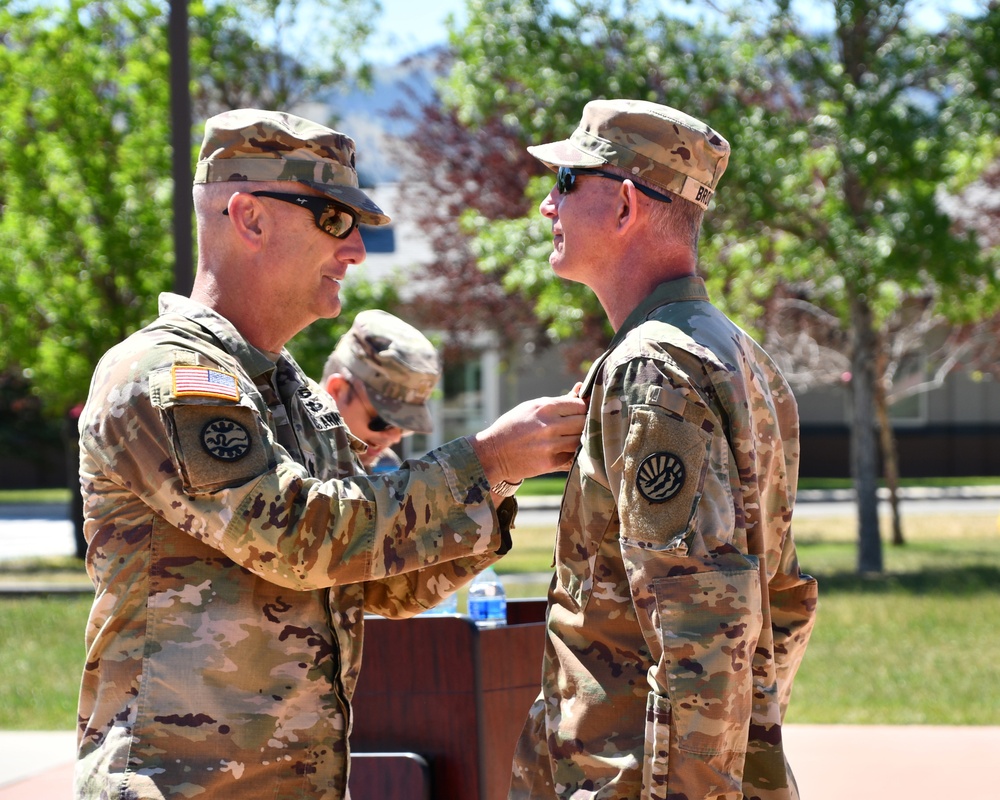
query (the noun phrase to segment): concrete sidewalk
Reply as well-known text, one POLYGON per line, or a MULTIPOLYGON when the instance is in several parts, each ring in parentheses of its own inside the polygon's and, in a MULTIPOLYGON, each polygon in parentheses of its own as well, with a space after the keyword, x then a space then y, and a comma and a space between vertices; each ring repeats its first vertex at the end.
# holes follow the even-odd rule
MULTIPOLYGON (((788 725, 785 734, 787 753, 796 775, 802 800, 937 800, 959 798, 998 798, 1000 794, 993 759, 1000 750, 1000 727, 800 725, 788 725)), ((72 763, 76 736, 71 732, 0 732, 0 800, 66 800, 72 796, 72 763)), ((460 798, 438 798, 434 800, 464 800, 460 798)), ((353 800, 379 800, 375 798, 357 798, 353 800)))

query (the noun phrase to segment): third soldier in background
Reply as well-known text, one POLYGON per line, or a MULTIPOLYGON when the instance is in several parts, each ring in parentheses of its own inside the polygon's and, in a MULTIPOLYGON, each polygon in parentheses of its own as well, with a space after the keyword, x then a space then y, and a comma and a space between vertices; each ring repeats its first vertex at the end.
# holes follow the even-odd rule
POLYGON ((430 433, 434 427, 428 404, 440 375, 440 361, 432 343, 417 329, 392 314, 379 310, 368 310, 358 314, 348 332, 343 335, 328 358, 320 384, 334 399, 350 432, 368 447, 359 456, 368 473, 378 473, 398 468, 402 462, 391 448, 410 433, 430 433))
POLYGON ((794 678, 814 621, 817 583, 799 570, 791 529, 799 456, 797 408, 789 387, 765 351, 710 303, 696 264, 701 220, 731 154, 727 141, 707 125, 673 108, 636 100, 599 100, 588 103, 571 139, 528 149, 557 173, 555 186, 539 208, 552 225, 553 249, 549 261, 557 276, 587 285, 596 293, 616 333, 609 349, 591 368, 580 395, 589 403, 581 448, 569 474, 557 533, 555 573, 549 593, 542 686, 520 739, 514 762, 511 798, 621 799, 797 798, 797 789, 783 752, 781 725, 794 678))

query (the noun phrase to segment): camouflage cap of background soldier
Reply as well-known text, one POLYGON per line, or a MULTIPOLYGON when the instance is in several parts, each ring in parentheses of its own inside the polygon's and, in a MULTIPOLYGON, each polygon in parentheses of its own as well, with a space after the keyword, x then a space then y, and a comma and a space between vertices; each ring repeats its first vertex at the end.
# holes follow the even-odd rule
POLYGON ((644 101, 616 99, 591 101, 585 106, 580 124, 569 139, 527 148, 530 153, 553 169, 560 167, 597 168, 605 164, 616 166, 656 186, 664 188, 706 209, 729 161, 730 144, 706 124, 671 107, 644 101))
POLYGON ((433 422, 427 404, 439 379, 440 363, 435 347, 420 331, 392 314, 379 310, 366 310, 357 315, 349 331, 343 335, 328 359, 323 376, 323 384, 330 375, 344 367, 353 377, 362 381, 373 407, 385 420, 403 430, 429 434, 433 429, 433 422))
POLYGON ((355 163, 355 143, 349 136, 289 113, 246 108, 223 112, 207 120, 193 183, 253 181, 294 181, 314 188, 357 211, 361 222, 371 225, 387 225, 391 220, 359 187, 355 163))

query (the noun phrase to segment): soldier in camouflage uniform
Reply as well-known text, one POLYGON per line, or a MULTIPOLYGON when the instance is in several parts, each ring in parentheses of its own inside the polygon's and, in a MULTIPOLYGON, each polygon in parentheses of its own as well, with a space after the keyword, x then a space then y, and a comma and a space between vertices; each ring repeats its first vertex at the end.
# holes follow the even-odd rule
POLYGON ((86 500, 87 567, 97 590, 86 633, 87 655, 81 690, 75 794, 80 798, 143 798, 340 799, 347 795, 352 695, 360 668, 364 612, 404 618, 434 605, 507 550, 515 507, 510 488, 522 478, 567 466, 578 441, 585 407, 577 398, 544 399, 519 405, 476 436, 453 441, 385 476, 366 477, 357 456, 364 447, 348 433, 332 399, 303 373, 283 346, 299 329, 340 311, 339 280, 366 255, 357 223, 384 224, 389 220, 357 186, 354 141, 340 133, 288 114, 245 109, 214 116, 207 124, 193 189, 200 251, 192 298, 163 294, 158 319, 108 352, 97 367, 81 422, 81 482, 86 500))
POLYGON ((539 209, 552 223, 554 247, 549 261, 557 275, 592 287, 616 331, 609 350, 592 366, 581 390, 589 408, 580 451, 570 472, 561 509, 549 601, 541 693, 532 707, 515 755, 510 798, 633 799, 796 798, 797 790, 782 749, 781 726, 793 679, 814 621, 816 581, 800 573, 790 529, 799 455, 797 409, 789 387, 763 350, 710 303, 702 279, 696 276, 697 240, 703 215, 729 159, 729 143, 706 125, 668 106, 623 100, 589 102, 571 139, 528 149, 557 173, 557 183, 539 209))
POLYGON ((440 375, 440 361, 432 343, 417 329, 392 314, 379 310, 369 310, 358 313, 349 331, 342 336, 325 364, 320 384, 334 399, 349 429, 368 446, 360 460, 370 474, 398 468, 402 462, 390 447, 411 433, 430 433, 434 427, 428 404, 440 375))

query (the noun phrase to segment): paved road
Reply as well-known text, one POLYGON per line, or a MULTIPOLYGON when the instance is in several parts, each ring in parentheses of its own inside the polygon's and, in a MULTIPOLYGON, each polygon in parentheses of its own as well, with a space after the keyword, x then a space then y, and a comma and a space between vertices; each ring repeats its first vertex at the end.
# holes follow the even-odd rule
MULTIPOLYGON (((0 561, 27 557, 73 555, 75 551, 72 526, 67 517, 67 508, 57 504, 0 504, 0 561)), ((903 497, 901 507, 904 515, 937 514, 983 514, 1000 515, 1000 487, 985 487, 978 489, 942 491, 910 490, 903 497)), ((803 492, 795 511, 797 517, 837 516, 852 517, 856 515, 856 506, 849 491, 832 493, 803 492)), ((526 497, 521 500, 517 523, 527 526, 551 526, 554 531, 557 520, 559 498, 526 497)), ((883 512, 889 510, 884 499, 881 504, 883 512)))
POLYGON ((75 551, 73 527, 68 517, 68 507, 57 504, 0 504, 0 560, 9 560, 28 557, 74 555, 75 551))
MULTIPOLYGON (((976 491, 959 489, 952 493, 928 492, 908 492, 901 498, 900 507, 904 515, 946 514, 953 515, 969 514, 982 515, 1000 515, 1000 487, 985 487, 976 491)), ((795 508, 795 518, 838 517, 856 517, 857 507, 851 492, 803 492, 795 508)), ((525 525, 555 525, 558 515, 557 504, 559 499, 541 498, 527 498, 521 502, 516 522, 525 525)), ((883 497, 880 501, 880 512, 889 513, 888 500, 883 497)))
MULTIPOLYGON (((803 800, 931 800, 997 797, 994 758, 1000 746, 1000 727, 804 725, 791 724, 782 730, 788 754, 803 800)), ((70 796, 75 739, 73 732, 0 731, 0 800, 60 800, 70 796)))
MULTIPOLYGON (((902 499, 900 503, 901 514, 912 517, 928 514, 940 514, 957 515, 966 514, 987 515, 1000 513, 1000 498, 936 498, 932 499, 902 499)), ((832 516, 855 516, 857 512, 856 503, 852 501, 807 501, 797 503, 794 513, 796 518, 808 518, 832 516)), ((889 503, 883 499, 880 503, 880 512, 889 513, 889 503)))

